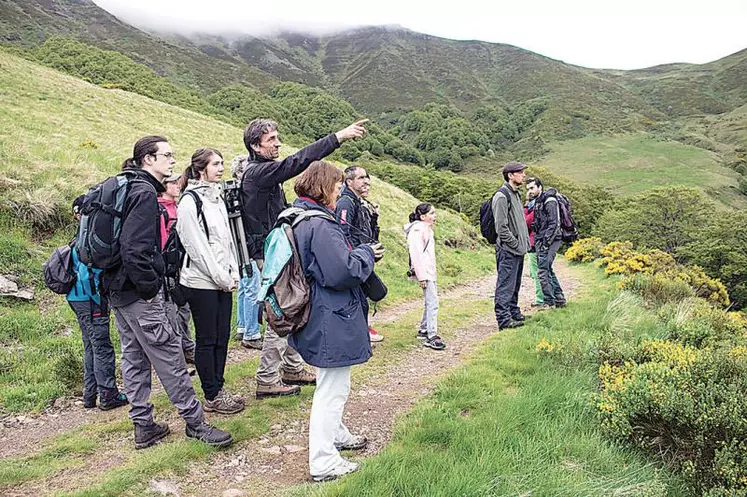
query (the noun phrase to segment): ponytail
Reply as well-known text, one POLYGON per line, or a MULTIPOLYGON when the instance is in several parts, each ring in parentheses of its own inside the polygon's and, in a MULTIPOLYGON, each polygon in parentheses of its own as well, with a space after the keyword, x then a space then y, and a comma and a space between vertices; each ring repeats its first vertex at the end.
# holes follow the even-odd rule
POLYGON ((137 169, 141 168, 135 163, 134 157, 133 159, 132 157, 127 159, 122 163, 121 168, 122 171, 129 170, 137 169))
POLYGON ((426 214, 430 211, 432 207, 431 203, 424 202, 418 205, 413 212, 409 214, 409 222, 421 221, 421 216, 426 214))

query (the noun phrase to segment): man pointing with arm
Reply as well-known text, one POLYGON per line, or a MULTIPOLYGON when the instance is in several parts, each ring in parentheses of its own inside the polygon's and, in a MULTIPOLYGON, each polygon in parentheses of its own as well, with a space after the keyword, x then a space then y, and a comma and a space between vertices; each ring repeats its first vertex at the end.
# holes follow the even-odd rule
MULTIPOLYGON (((247 239, 249 255, 261 271, 264 260, 264 241, 276 222, 278 216, 287 206, 282 183, 300 174, 314 161, 322 159, 332 153, 345 141, 365 136, 367 118, 354 123, 311 144, 282 160, 278 160, 281 143, 279 139, 277 122, 266 119, 255 119, 245 128, 244 143, 249 153, 248 162, 242 180, 242 216, 247 239)), ((287 338, 278 336, 271 328, 267 327, 256 377, 257 385, 256 398, 263 398, 299 394, 301 385, 315 384, 315 376, 304 369, 300 354, 287 345, 287 338)))

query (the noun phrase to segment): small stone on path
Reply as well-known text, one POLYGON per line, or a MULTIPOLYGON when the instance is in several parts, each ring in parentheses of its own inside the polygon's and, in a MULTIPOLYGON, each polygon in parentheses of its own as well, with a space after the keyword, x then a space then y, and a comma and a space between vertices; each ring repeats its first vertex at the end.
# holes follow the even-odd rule
POLYGON ((303 447, 296 445, 285 445, 284 448, 286 452, 290 453, 294 453, 299 452, 304 450, 304 447, 303 447))
POLYGON ((245 491, 238 489, 229 489, 224 491, 221 495, 221 497, 243 497, 247 495, 245 491))
POLYGON ((276 455, 280 455, 282 452, 281 448, 278 446, 272 446, 272 447, 260 449, 264 452, 270 454, 276 455))
POLYGON ((177 487, 175 483, 167 480, 151 480, 150 485, 149 484, 151 490, 162 495, 168 495, 179 496, 179 492, 177 487))

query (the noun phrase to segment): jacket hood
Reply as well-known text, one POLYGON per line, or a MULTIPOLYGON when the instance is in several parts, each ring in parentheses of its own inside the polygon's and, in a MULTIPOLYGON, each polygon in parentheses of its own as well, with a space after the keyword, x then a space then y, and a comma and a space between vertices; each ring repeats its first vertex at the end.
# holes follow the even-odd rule
POLYGON ((557 196, 557 192, 558 193, 556 189, 552 187, 550 187, 541 194, 536 200, 539 200, 540 198, 544 201, 545 199, 549 197, 553 197, 557 196))
POLYGON ((422 221, 414 221, 403 226, 404 231, 406 236, 408 235, 410 231, 417 231, 425 227, 426 225, 427 224, 422 221))
POLYGON ((185 190, 186 191, 193 190, 201 196, 206 201, 217 203, 221 201, 222 191, 222 187, 220 183, 212 183, 196 180, 190 180, 185 190))
POLYGON ((309 209, 320 210, 332 215, 334 218, 334 212, 328 208, 307 197, 296 198, 292 206, 305 209, 309 209))
POLYGON ((141 179, 151 184, 155 189, 157 193, 161 193, 166 190, 165 186, 152 175, 146 171, 142 169, 129 169, 123 172, 133 172, 138 179, 141 179))

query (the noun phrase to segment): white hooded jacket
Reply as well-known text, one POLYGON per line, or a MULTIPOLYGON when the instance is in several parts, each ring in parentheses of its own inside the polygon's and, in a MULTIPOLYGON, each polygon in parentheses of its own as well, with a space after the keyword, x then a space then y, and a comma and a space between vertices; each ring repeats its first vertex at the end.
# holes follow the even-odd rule
POLYGON ((404 229, 408 244, 408 248, 412 266, 415 272, 415 277, 411 278, 420 281, 436 281, 436 266, 435 243, 433 232, 430 226, 426 223, 422 221, 415 221, 404 226, 404 229))
POLYGON ((180 240, 185 248, 187 256, 180 273, 180 283, 187 288, 208 289, 227 291, 237 287, 239 278, 236 250, 231 233, 227 213, 222 195, 222 187, 218 184, 191 180, 185 191, 191 190, 200 196, 202 203, 202 212, 208 227, 209 237, 205 234, 202 218, 198 216, 195 202, 191 195, 183 195, 179 203, 176 227, 180 240))

